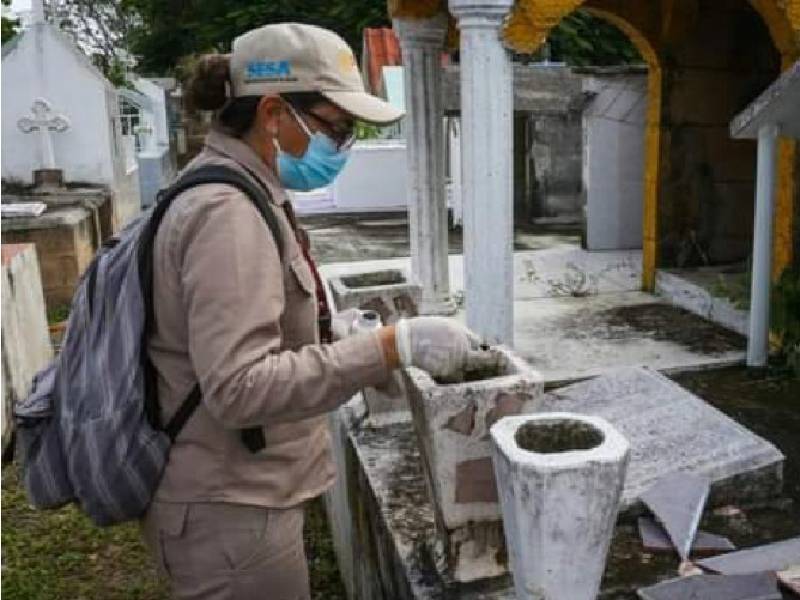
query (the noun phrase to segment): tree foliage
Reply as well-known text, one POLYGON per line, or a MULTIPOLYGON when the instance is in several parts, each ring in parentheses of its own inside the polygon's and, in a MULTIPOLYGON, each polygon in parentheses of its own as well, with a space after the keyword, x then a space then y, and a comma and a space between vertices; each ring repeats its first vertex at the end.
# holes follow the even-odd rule
MULTIPOLYGON (((0 39, 3 45, 4 44, 15 36, 19 25, 18 20, 9 18, 2 16, 1 21, 0 39)), ((2 6, 10 6, 12 0, 2 0, 2 6)))
POLYGON ((292 21, 318 25, 336 31, 359 53, 362 31, 366 27, 389 25, 385 0, 308 0, 300 2, 296 0, 129 0, 131 7, 138 14, 139 20, 130 32, 130 49, 139 61, 138 70, 144 74, 165 74, 172 71, 184 56, 212 51, 228 52, 235 37, 246 31, 265 24, 292 21))
POLYGON ((48 19, 63 31, 70 35, 108 79, 116 85, 124 84, 126 66, 132 66, 131 58, 127 50, 131 29, 137 21, 136 13, 129 0, 50 0, 47 5, 48 19))
POLYGON ((643 62, 640 54, 627 36, 614 26, 602 19, 594 16, 587 12, 579 10, 571 14, 559 23, 550 34, 545 52, 549 52, 548 58, 553 61, 564 62, 572 66, 601 66, 622 65, 643 62))

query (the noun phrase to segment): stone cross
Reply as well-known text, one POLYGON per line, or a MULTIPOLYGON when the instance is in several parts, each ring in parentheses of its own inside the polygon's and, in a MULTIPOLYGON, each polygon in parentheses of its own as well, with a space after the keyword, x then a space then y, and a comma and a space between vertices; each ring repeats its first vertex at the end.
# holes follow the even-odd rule
POLYGON ((17 123, 20 130, 25 133, 39 131, 39 138, 42 167, 48 169, 55 169, 55 159, 52 141, 51 131, 64 132, 69 128, 70 123, 66 116, 54 113, 48 101, 42 98, 36 98, 31 107, 31 115, 19 119, 17 123))

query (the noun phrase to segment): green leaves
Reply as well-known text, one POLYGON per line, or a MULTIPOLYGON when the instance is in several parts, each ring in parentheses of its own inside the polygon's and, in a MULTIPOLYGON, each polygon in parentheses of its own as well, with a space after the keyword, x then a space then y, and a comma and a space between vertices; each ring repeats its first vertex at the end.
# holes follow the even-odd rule
POLYGON ((773 285, 771 300, 771 325, 773 330, 781 340, 782 354, 788 365, 800 376, 800 269, 787 268, 782 274, 778 282, 773 285))
POLYGON ((343 36, 356 52, 360 53, 362 28, 389 25, 385 0, 310 0, 303 2, 286 0, 125 0, 138 16, 138 22, 130 33, 130 49, 139 60, 138 70, 144 74, 158 75, 172 73, 183 57, 212 51, 229 52, 234 38, 246 31, 266 24, 291 21, 313 24, 333 30, 343 36))
POLYGON ((643 62, 638 51, 625 34, 609 23, 586 12, 576 11, 564 19, 552 31, 548 39, 549 59, 558 62, 565 62, 572 66, 603 66, 622 65, 643 62))
MULTIPOLYGON (((3 16, 1 20, 0 39, 3 45, 10 40, 16 35, 19 22, 17 19, 10 19, 3 16)), ((2 0, 2 6, 10 6, 12 0, 2 0)))

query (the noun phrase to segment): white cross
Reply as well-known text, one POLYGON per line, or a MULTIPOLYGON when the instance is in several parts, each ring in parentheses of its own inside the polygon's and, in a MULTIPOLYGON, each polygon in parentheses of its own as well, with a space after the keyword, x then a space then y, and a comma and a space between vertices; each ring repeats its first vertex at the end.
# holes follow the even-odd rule
POLYGON ((42 98, 36 98, 31 107, 31 116, 20 118, 17 123, 20 130, 25 133, 30 133, 37 130, 39 134, 42 167, 49 169, 55 168, 55 159, 51 135, 50 131, 65 132, 70 126, 69 120, 64 116, 53 112, 49 102, 42 98))

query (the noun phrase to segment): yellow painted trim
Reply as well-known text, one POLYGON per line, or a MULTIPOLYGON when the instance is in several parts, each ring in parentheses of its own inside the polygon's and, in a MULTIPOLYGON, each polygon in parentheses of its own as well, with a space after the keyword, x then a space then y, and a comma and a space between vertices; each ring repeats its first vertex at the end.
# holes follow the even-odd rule
POLYGON ((504 31, 504 39, 507 45, 518 52, 527 53, 533 53, 545 42, 550 30, 569 14, 581 6, 585 0, 517 0, 506 23, 504 31))
POLYGON ((784 59, 784 67, 787 58, 790 64, 800 56, 800 0, 749 0, 750 4, 759 14, 768 28, 773 42, 778 51, 784 59))
POLYGON ((796 141, 782 138, 779 144, 778 159, 777 188, 775 198, 773 253, 772 274, 773 280, 777 280, 785 269, 791 265, 793 260, 793 235, 796 227, 800 225, 794 222, 796 195, 797 175, 795 171, 796 141))
MULTIPOLYGON (((797 197, 798 175, 796 168, 796 160, 797 144, 794 140, 782 139, 779 144, 778 151, 778 161, 777 188, 775 196, 775 209, 773 225, 774 236, 773 243, 772 277, 775 282, 787 267, 791 266, 795 258, 793 238, 795 230, 800 224, 795 222, 795 202, 799 202, 797 197)), ((782 60, 782 69, 786 70, 792 66, 796 58, 794 54, 784 54, 782 60)), ((800 0, 796 1, 798 24, 800 27, 800 0)))

